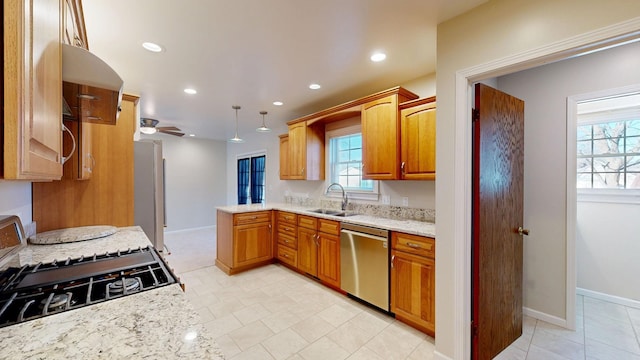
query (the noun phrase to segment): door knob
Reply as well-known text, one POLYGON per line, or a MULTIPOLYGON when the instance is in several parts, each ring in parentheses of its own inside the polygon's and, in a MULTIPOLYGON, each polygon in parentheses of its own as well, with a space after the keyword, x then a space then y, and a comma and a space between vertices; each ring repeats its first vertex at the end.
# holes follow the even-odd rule
POLYGON ((525 229, 521 226, 519 227, 518 228, 518 234, 522 236, 522 235, 526 235, 528 236, 530 232, 529 229, 525 229))

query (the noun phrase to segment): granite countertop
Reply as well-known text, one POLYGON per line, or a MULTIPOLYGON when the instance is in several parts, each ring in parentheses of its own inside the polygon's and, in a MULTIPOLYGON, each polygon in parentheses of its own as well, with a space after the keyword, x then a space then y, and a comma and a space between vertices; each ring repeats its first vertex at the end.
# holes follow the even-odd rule
POLYGON ((342 222, 368 226, 417 235, 436 238, 436 230, 435 223, 412 220, 400 220, 368 215, 357 214, 343 217, 309 212, 309 210, 317 209, 319 207, 307 207, 295 205, 278 203, 271 203, 269 204, 257 204, 239 205, 223 206, 217 207, 217 210, 223 211, 229 213, 239 213, 272 210, 278 210, 291 212, 299 214, 329 219, 342 222))
MULTIPOLYGON (((200 319, 178 284, 174 284, 155 289, 18 324, 0 328, 0 359, 59 359, 80 358, 103 359, 225 359, 219 347, 201 323, 200 319)), ((15 257, 22 264, 44 262, 116 251, 149 246, 150 242, 139 227, 119 228, 114 235, 103 238, 66 244, 46 245, 28 245, 15 257)))

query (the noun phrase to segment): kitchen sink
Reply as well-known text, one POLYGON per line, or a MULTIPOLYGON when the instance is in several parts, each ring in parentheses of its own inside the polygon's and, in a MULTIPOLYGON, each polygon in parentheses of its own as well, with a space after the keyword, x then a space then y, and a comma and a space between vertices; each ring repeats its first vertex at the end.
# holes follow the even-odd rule
POLYGON ((356 215, 356 213, 344 212, 346 211, 339 210, 319 209, 315 209, 313 210, 306 210, 309 212, 320 214, 335 216, 342 217, 346 217, 356 215))

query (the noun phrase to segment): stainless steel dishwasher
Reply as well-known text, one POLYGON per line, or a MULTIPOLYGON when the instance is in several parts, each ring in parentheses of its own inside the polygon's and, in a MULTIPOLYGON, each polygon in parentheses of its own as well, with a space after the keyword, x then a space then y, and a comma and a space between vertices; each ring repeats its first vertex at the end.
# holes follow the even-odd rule
POLYGON ((388 242, 389 232, 385 230, 346 223, 341 223, 340 252, 341 270, 341 289, 353 296, 363 300, 385 311, 389 312, 389 259, 388 242))

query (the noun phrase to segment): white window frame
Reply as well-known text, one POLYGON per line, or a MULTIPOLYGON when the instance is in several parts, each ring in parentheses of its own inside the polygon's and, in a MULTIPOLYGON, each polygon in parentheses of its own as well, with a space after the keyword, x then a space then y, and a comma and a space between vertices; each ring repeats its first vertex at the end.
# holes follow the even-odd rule
POLYGON ((574 158, 572 162, 567 164, 567 170, 573 169, 570 174, 568 170, 568 184, 573 184, 573 188, 576 189, 576 200, 579 202, 614 203, 640 204, 640 189, 618 189, 586 188, 577 188, 577 136, 576 134, 578 125, 585 125, 591 123, 596 123, 599 121, 586 121, 578 122, 577 104, 582 102, 602 98, 618 96, 631 93, 640 92, 640 84, 605 90, 590 93, 572 96, 568 98, 568 129, 572 129, 567 134, 569 147, 568 152, 568 159, 574 158))
MULTIPOLYGON (((359 124, 325 131, 325 142, 327 145, 325 148, 326 169, 328 169, 326 176, 325 189, 332 183, 332 178, 331 174, 332 168, 331 164, 330 139, 332 138, 362 133, 361 125, 359 124)), ((349 199, 378 201, 379 197, 379 181, 375 180, 373 182, 373 189, 370 191, 345 190, 349 199)), ((338 187, 333 187, 326 196, 334 198, 341 198, 342 194, 338 187)))

